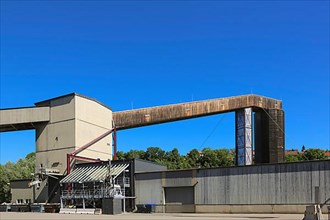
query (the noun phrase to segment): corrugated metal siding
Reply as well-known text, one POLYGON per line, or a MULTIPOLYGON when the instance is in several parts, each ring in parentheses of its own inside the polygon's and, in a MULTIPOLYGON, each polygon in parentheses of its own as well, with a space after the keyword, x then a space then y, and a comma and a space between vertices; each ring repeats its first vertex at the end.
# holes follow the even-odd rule
POLYGON ((187 170, 189 171, 171 172, 165 172, 165 179, 163 183, 163 187, 175 187, 188 186, 192 186, 194 185, 192 175, 192 170, 187 170))
MULTIPOLYGON (((319 185, 321 202, 323 202, 330 198, 330 161, 315 161, 313 162, 304 162, 285 164, 279 164, 252 166, 223 168, 196 170, 195 200, 195 204, 307 204, 314 203, 314 187, 319 185)), ((156 204, 161 204, 162 198, 162 187, 188 186, 194 182, 194 173, 192 170, 174 171, 161 172, 145 174, 136 174, 136 185, 138 189, 136 194, 137 200, 141 203, 149 203, 154 200, 156 204)))
POLYGON ((245 167, 222 168, 216 169, 200 170, 197 175, 197 179, 198 183, 195 188, 195 200, 196 204, 308 204, 314 202, 314 187, 319 185, 321 193, 320 197, 322 202, 326 201, 330 196, 330 161, 324 161, 320 162, 284 164, 245 167))

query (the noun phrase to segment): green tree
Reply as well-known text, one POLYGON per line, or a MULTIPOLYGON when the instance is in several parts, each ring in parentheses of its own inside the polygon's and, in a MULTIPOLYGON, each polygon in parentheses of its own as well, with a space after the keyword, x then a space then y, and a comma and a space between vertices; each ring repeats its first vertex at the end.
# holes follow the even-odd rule
POLYGON ((142 159, 144 156, 145 152, 142 150, 131 150, 125 154, 125 158, 128 159, 136 159, 134 158, 142 159))
POLYGON ((117 160, 125 160, 126 158, 125 157, 125 153, 122 151, 118 151, 116 152, 117 160))
POLYGON ((166 152, 164 164, 166 165, 168 169, 183 169, 191 167, 189 165, 189 164, 184 156, 180 155, 178 150, 179 149, 175 148, 168 152, 166 152))
POLYGON ((201 160, 202 154, 196 149, 191 150, 189 153, 188 153, 186 157, 190 168, 199 168, 203 167, 201 165, 201 160))
POLYGON ((324 151, 320 149, 309 149, 307 150, 303 153, 301 157, 303 161, 304 160, 308 160, 306 161, 314 160, 318 160, 327 159, 327 158, 324 151))
POLYGON ((301 154, 295 155, 287 154, 289 155, 285 155, 285 161, 288 162, 297 162, 302 160, 301 154))
POLYGON ((4 165, 0 165, 0 203, 5 202, 10 202, 11 197, 10 192, 10 188, 9 183, 11 180, 20 179, 32 178, 32 175, 35 171, 35 153, 30 153, 23 159, 19 159, 16 163, 8 162, 4 165))
POLYGON ((9 202, 11 198, 10 193, 10 188, 9 183, 10 179, 7 170, 6 172, 6 167, 4 167, 11 162, 7 162, 6 165, 4 166, 0 164, 0 205, 3 202, 9 202))
POLYGON ((151 161, 160 163, 164 162, 165 158, 166 152, 158 147, 148 147, 142 159, 143 159, 151 161))
POLYGON ((206 168, 213 167, 233 166, 234 164, 234 156, 232 152, 226 149, 217 149, 213 150, 210 148, 204 148, 202 151, 201 163, 202 167, 206 168))

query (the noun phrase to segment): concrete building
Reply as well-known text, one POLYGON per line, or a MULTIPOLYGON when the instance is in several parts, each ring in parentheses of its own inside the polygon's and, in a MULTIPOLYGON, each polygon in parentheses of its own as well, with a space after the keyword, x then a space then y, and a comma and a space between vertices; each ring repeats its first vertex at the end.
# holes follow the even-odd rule
MULTIPOLYGON (((101 135, 112 128, 112 110, 108 107, 95 100, 76 94, 71 94, 64 96, 36 103, 36 107, 49 107, 49 121, 42 123, 35 124, 36 132, 36 154, 37 166, 41 165, 47 168, 57 169, 59 173, 64 174, 66 169, 66 159, 65 155, 75 150, 101 135)), ((91 158, 98 158, 102 160, 112 159, 112 140, 111 136, 108 136, 93 145, 78 155, 91 158)))
POLYGON ((32 188, 28 187, 29 183, 33 180, 31 179, 22 179, 20 180, 14 180, 10 181, 11 192, 12 198, 11 202, 13 203, 20 204, 24 204, 33 202, 33 197, 34 197, 32 188))
MULTIPOLYGON (((3 109, 0 111, 1 117, 1 131, 10 131, 32 129, 36 129, 36 172, 39 172, 40 167, 44 168, 51 173, 65 174, 67 166, 67 160, 66 155, 75 150, 113 128, 112 110, 108 107, 93 99, 74 93, 43 101, 36 103, 36 107, 12 109, 3 109)), ((108 136, 93 145, 78 155, 80 156, 104 160, 112 159, 112 137, 108 136)))

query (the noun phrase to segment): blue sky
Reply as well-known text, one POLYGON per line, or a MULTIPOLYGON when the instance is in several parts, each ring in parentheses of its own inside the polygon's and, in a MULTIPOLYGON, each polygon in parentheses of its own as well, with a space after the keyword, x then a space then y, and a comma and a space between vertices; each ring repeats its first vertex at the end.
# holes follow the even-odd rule
MULTIPOLYGON (((30 106, 39 101, 69 93, 75 92, 97 99, 109 106, 115 111, 174 103, 253 93, 284 100, 283 104, 286 115, 286 148, 317 147, 329 150, 329 1, 292 1, 25 1, 1 1, 1 108, 30 106)), ((201 149, 205 146, 234 148, 234 113, 226 114, 122 131, 118 135, 119 150, 144 149, 150 146, 157 146, 167 150, 177 146, 182 155, 193 148, 201 149)), ((1 162, 14 161, 35 150, 35 131, 20 131, 22 132, 1 133, 1 162)))

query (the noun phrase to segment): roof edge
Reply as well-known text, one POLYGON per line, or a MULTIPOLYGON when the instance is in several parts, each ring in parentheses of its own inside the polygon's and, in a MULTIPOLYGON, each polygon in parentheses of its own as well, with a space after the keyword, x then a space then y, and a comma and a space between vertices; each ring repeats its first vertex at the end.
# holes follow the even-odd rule
POLYGON ((79 93, 78 93, 75 92, 71 93, 60 96, 48 99, 34 103, 37 106, 46 102, 48 102, 54 100, 63 98, 71 96, 78 96, 83 98, 88 99, 95 102, 112 111, 112 110, 113 109, 108 106, 93 98, 88 97, 84 95, 79 94, 79 93))

